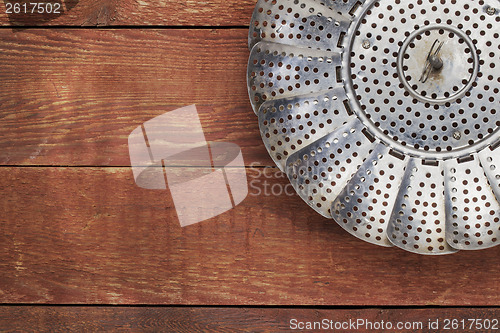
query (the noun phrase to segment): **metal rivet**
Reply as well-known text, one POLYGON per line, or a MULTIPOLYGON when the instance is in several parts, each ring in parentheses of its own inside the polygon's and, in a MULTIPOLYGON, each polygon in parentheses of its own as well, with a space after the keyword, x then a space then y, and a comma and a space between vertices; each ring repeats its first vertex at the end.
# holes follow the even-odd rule
POLYGON ((496 13, 496 9, 493 7, 489 7, 486 9, 486 13, 489 15, 494 15, 496 13))
POLYGON ((366 40, 364 40, 362 44, 362 47, 365 49, 369 49, 371 46, 370 41, 366 40))
POLYGON ((461 133, 458 131, 457 131, 453 133, 453 137, 454 139, 459 140, 461 137, 461 133))

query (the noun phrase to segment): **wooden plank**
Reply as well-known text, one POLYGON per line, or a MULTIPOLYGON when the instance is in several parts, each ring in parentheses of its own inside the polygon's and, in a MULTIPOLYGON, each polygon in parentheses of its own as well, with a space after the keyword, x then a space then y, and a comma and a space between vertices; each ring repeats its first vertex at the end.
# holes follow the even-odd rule
POLYGON ((6 0, 0 4, 0 26, 54 26, 58 25, 71 26, 156 26, 164 25, 169 26, 248 26, 257 0, 241 0, 225 1, 221 0, 199 1, 181 1, 175 0, 145 1, 123 0, 119 1, 111 0, 58 0, 50 3, 62 3, 62 9, 60 14, 31 14, 30 10, 27 15, 23 13, 17 14, 6 14, 6 0))
POLYGON ((0 112, 0 165, 88 165, 129 166, 127 139, 130 132, 145 121, 185 105, 197 104, 207 141, 233 142, 241 146, 247 166, 253 163, 273 165, 261 141, 256 118, 251 109, 246 88, 246 67, 248 55, 245 30, 19 30, 0 30, 0 104, 3 108, 0 112))
MULTIPOLYGON (((117 331, 115 330, 132 332, 145 331, 193 332, 282 332, 291 331, 298 323, 319 322, 326 320, 326 325, 349 325, 352 321, 356 322, 357 331, 398 332, 437 332, 433 325, 437 324, 440 331, 446 326, 446 319, 456 319, 459 324, 464 320, 465 329, 451 330, 463 332, 494 332, 494 329, 470 329, 470 325, 486 325, 492 328, 492 322, 497 322, 500 312, 499 308, 478 308, 396 309, 307 309, 273 308, 258 309, 254 308, 210 308, 188 307, 100 307, 25 306, 2 306, 0 310, 0 327, 7 331, 117 331), (372 326, 384 328, 368 330, 372 326), (468 321, 470 319, 480 319, 476 322, 468 321), (400 325, 402 329, 394 329, 400 325)), ((306 332, 318 332, 326 330, 314 329, 306 332)), ((335 331, 354 331, 349 329, 335 331)))
POLYGON ((130 168, 108 168, 2 167, 0 171, 0 201, 2 214, 0 228, 0 303, 92 304, 283 305, 301 304, 308 305, 473 305, 494 306, 499 304, 498 261, 500 247, 479 251, 465 251, 449 256, 421 256, 392 248, 384 248, 368 244, 349 235, 332 221, 321 218, 295 195, 268 195, 257 192, 273 188, 276 194, 289 182, 275 169, 247 169, 250 194, 238 207, 209 220, 186 228, 179 228, 173 202, 166 191, 145 190, 135 186, 130 168))

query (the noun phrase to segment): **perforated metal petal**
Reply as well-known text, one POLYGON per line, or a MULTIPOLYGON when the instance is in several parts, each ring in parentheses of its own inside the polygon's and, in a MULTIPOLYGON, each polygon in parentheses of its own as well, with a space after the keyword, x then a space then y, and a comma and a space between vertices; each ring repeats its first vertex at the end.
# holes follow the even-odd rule
POLYGON ((395 245, 408 251, 423 254, 445 254, 463 250, 480 249, 498 245, 500 209, 500 124, 499 102, 500 90, 500 0, 425 0, 411 1, 389 0, 258 0, 249 33, 249 44, 252 48, 248 68, 248 88, 254 112, 258 112, 261 135, 271 156, 281 170, 285 170, 292 184, 302 198, 321 215, 333 218, 350 233, 369 242, 384 246, 395 245))
POLYGON ((362 132, 363 127, 359 120, 355 119, 340 127, 330 134, 322 138, 293 154, 287 160, 287 174, 296 191, 311 207, 324 216, 331 218, 330 208, 332 203, 375 146, 362 132))
POLYGON ((266 41, 284 44, 334 51, 341 47, 345 35, 356 10, 363 1, 341 0, 284 0, 280 1, 272 0, 258 1, 253 15, 249 35, 249 47, 252 48, 258 41, 266 41))
POLYGON ((344 88, 337 88, 331 90, 281 99, 268 101, 262 104, 258 113, 260 130, 265 145, 270 155, 279 168, 283 171, 287 157, 295 152, 330 133, 337 128, 345 124, 354 115, 349 115, 342 104, 346 99, 344 88))
POLYGON ((446 217, 446 238, 448 242, 452 247, 465 250, 470 249, 481 249, 491 247, 497 245, 500 240, 500 206, 494 194, 491 186, 477 158, 460 163, 456 160, 449 160, 445 162, 445 187, 447 216, 446 217))
POLYGON ((425 254, 442 254, 456 252, 446 241, 445 232, 445 209, 443 168, 439 166, 431 166, 423 165, 421 159, 410 159, 397 197, 388 231, 389 240, 395 245, 410 252, 425 254))
POLYGON ((481 151, 478 155, 482 166, 486 174, 493 191, 496 196, 497 202, 500 202, 500 145, 495 148, 487 148, 481 151))
POLYGON ((386 232, 396 199, 397 193, 402 181, 408 159, 403 160, 390 154, 390 149, 383 145, 378 145, 339 195, 332 205, 332 217, 345 229, 350 233, 368 242, 384 246, 392 246, 387 237, 386 232))
POLYGON ((265 42, 260 42, 254 46, 250 55, 248 71, 248 87, 252 105, 256 113, 263 101, 288 97, 325 90, 341 85, 341 81, 336 78, 335 66, 340 66, 340 54, 332 52, 298 48, 290 46, 265 42))

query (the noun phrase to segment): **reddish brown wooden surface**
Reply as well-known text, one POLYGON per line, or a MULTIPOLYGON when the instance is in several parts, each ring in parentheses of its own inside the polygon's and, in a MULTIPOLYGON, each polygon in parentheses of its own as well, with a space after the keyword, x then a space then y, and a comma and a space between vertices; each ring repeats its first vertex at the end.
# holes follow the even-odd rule
POLYGON ((368 244, 349 235, 333 222, 320 217, 295 196, 273 196, 257 195, 257 190, 276 184, 286 185, 287 181, 278 174, 260 174, 262 170, 249 169, 250 194, 238 207, 217 217, 193 226, 180 229, 172 202, 166 192, 140 189, 135 185, 130 168, 82 168, 2 167, 0 171, 0 202, 2 206, 0 229, 0 302, 100 304, 223 304, 389 305, 497 305, 500 300, 498 277, 498 263, 499 247, 487 250, 464 252, 442 257, 420 256, 392 248, 384 248, 368 244))
MULTIPOLYGON (((171 199, 166 192, 139 189, 134 183, 129 164, 127 136, 136 127, 147 120, 184 105, 197 104, 207 140, 233 142, 241 146, 246 165, 273 165, 262 144, 246 91, 247 29, 140 29, 98 30, 76 29, 7 29, 0 30, 0 165, 0 272, 0 303, 144 304, 281 305, 301 304, 312 305, 498 305, 500 300, 498 269, 499 248, 440 257, 424 257, 393 249, 380 248, 353 238, 331 221, 319 217, 296 196, 257 196, 255 190, 275 184, 285 186, 288 182, 277 173, 270 178, 258 174, 263 169, 248 169, 251 195, 235 209, 195 226, 180 229, 171 199)), ((111 25, 247 25, 255 1, 223 2, 152 2, 83 0, 68 13, 53 20, 36 22, 10 21, 5 14, 0 15, 0 24, 111 25)), ((32 320, 47 320, 47 312, 68 325, 73 315, 85 315, 85 311, 75 314, 50 308, 31 308, 26 313, 32 320)), ((92 308, 87 316, 106 316, 116 309, 99 311, 92 308)), ((246 324, 253 328, 255 315, 249 312, 246 324)), ((27 308, 4 308, 7 314, 27 308)), ((227 312, 227 316, 238 324, 238 317, 227 312)), ((179 316, 178 312, 170 312, 163 317, 179 316)), ((188 320, 206 316, 193 314, 188 320)), ((88 320, 86 325, 98 325, 88 320)))
MULTIPOLYGON (((155 307, 151 308, 137 307, 86 307, 14 306, 12 307, 0 307, 0 326, 3 330, 68 331, 128 331, 132 332, 143 331, 192 332, 278 332, 298 331, 290 329, 290 320, 295 319, 304 323, 325 320, 342 323, 362 319, 366 324, 360 325, 359 332, 367 332, 363 328, 370 324, 381 323, 387 327, 389 323, 395 327, 400 323, 408 323, 409 327, 417 327, 421 325, 423 329, 394 330, 388 329, 375 330, 379 332, 436 332, 437 330, 428 328, 430 320, 433 324, 437 319, 440 329, 444 327, 446 319, 464 320, 469 325, 468 319, 490 319, 498 318, 500 314, 499 309, 461 309, 451 308, 429 309, 356 309, 352 310, 310 309, 292 309, 286 308, 272 309, 238 308, 223 308, 155 307)), ((460 332, 478 332, 474 329, 460 330, 460 332)), ((308 332, 321 332, 321 330, 308 330, 308 332)), ((495 331, 490 329, 481 332, 491 332, 495 331)), ((354 330, 337 330, 347 332, 354 330)))
MULTIPOLYGON (((9 26, 23 26, 46 25, 55 26, 60 25, 83 26, 128 26, 132 25, 149 26, 153 25, 176 26, 240 26, 249 24, 256 0, 247 0, 227 1, 221 0, 187 1, 170 0, 154 1, 114 0, 62 0, 66 7, 71 9, 62 14, 42 15, 25 14, 21 15, 9 15, 5 13, 5 1, 0 1, 0 25, 9 26)), ((12 1, 8 2, 22 2, 25 0, 12 1)), ((55 1, 43 1, 55 3, 55 1)))
POLYGON ((246 87, 246 66, 248 55, 245 30, 55 30, 0 30, 0 104, 2 108, 0 119, 0 164, 9 165, 25 164, 36 165, 129 165, 127 138, 132 130, 147 120, 182 106, 197 104, 207 140, 233 142, 241 146, 247 166, 254 162, 263 165, 273 165, 260 139, 256 117, 251 110, 246 87))

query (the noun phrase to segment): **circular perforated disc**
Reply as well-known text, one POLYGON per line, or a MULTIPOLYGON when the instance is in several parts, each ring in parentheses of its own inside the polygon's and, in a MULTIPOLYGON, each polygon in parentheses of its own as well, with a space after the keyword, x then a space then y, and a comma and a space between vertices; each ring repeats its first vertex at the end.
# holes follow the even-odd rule
POLYGON ((259 0, 252 18, 249 36, 248 91, 265 145, 277 166, 287 174, 292 185, 307 204, 323 216, 332 218, 351 234, 374 244, 399 247, 405 250, 422 254, 443 254, 492 247, 500 243, 500 122, 499 109, 500 71, 500 1, 496 0, 259 0))

